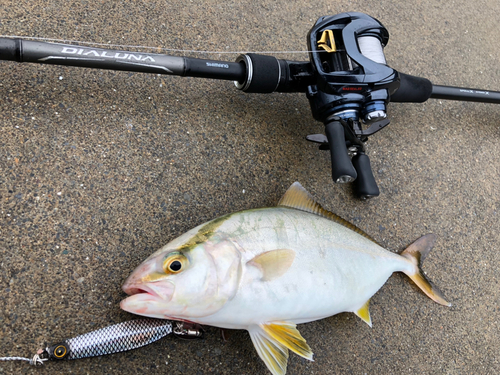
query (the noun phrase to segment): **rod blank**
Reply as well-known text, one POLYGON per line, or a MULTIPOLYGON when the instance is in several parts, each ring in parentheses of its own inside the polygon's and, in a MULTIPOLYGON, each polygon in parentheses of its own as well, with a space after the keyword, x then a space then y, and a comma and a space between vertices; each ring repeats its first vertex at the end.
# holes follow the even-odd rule
POLYGON ((491 103, 500 104, 500 92, 474 89, 457 87, 448 86, 432 85, 432 92, 430 98, 436 99, 455 100, 477 102, 491 103))
POLYGON ((172 56, 167 55, 106 49, 64 44, 41 42, 17 39, 0 38, 0 60, 7 60, 19 62, 39 63, 126 71, 209 78, 234 81, 243 81, 245 77, 245 68, 241 63, 172 56))

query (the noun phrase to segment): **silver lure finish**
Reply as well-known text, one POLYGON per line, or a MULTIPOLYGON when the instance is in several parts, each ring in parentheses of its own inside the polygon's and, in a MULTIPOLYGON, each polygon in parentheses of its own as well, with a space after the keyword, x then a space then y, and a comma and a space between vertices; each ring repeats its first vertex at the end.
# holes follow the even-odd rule
POLYGON ((194 338, 203 336, 199 328, 188 323, 182 322, 158 319, 138 319, 113 325, 72 338, 46 348, 40 355, 41 358, 46 358, 55 360, 70 359, 76 359, 111 354, 136 349, 154 342, 172 333, 179 337, 194 338))

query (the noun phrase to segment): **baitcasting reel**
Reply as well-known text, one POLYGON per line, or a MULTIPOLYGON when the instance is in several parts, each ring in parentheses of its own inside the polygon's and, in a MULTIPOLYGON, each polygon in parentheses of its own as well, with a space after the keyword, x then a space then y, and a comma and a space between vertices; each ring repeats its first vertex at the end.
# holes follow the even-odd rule
POLYGON ((320 18, 308 34, 308 45, 312 65, 315 72, 316 84, 308 87, 306 93, 310 103, 313 117, 325 124, 326 139, 321 136, 307 136, 308 140, 322 143, 323 147, 331 150, 332 177, 335 183, 354 182, 357 193, 363 198, 378 196, 379 191, 371 169, 369 159, 365 152, 364 143, 368 136, 388 125, 386 110, 390 97, 399 87, 399 75, 395 70, 387 66, 383 50, 389 38, 387 30, 376 20, 364 14, 354 13, 320 18), (361 122, 371 126, 363 133, 361 122))
POLYGON ((383 50, 389 39, 388 31, 380 22, 366 14, 352 12, 319 18, 308 34, 307 39, 310 61, 305 62, 284 60, 270 56, 251 53, 240 55, 235 62, 230 62, 96 48, 16 39, 0 38, 0 60, 64 65, 229 80, 234 81, 237 88, 247 93, 306 92, 314 118, 324 123, 326 136, 322 134, 310 135, 305 139, 320 144, 320 149, 329 149, 331 154, 332 174, 333 181, 337 183, 353 182, 356 194, 363 199, 379 196, 379 192, 364 145, 368 137, 388 125, 386 107, 389 102, 423 102, 431 98, 483 102, 500 104, 500 92, 434 85, 428 79, 407 75, 396 71, 387 65, 383 50))
POLYGON ((330 150, 333 182, 338 183, 354 182, 354 191, 360 198, 365 199, 378 196, 379 192, 364 145, 368 137, 388 125, 386 108, 389 101, 423 102, 430 97, 432 90, 432 83, 425 79, 402 74, 387 66, 383 50, 389 39, 388 31, 379 21, 363 13, 344 13, 333 16, 320 17, 309 32, 307 38, 310 62, 306 63, 278 60, 273 57, 251 54, 240 56, 236 61, 244 63, 247 74, 245 81, 236 82, 236 86, 246 92, 300 91, 305 92, 310 103, 313 118, 324 123, 326 136, 322 134, 308 135, 306 140, 320 144, 321 150, 330 150), (270 72, 272 65, 276 70, 270 72))

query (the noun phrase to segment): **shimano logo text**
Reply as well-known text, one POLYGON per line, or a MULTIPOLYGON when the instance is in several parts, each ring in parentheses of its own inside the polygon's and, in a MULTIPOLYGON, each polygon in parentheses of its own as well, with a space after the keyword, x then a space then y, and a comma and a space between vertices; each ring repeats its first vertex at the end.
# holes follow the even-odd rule
POLYGON ((216 63, 206 62, 206 65, 210 67, 222 68, 229 69, 229 65, 224 63, 216 63))

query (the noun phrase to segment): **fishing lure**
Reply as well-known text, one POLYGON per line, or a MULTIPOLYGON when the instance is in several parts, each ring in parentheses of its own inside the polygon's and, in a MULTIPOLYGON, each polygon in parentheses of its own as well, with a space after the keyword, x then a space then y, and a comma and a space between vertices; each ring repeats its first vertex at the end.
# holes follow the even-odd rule
POLYGON ((33 358, 17 357, 0 357, 0 361, 25 361, 32 365, 42 365, 45 361, 52 360, 69 360, 99 356, 121 352, 139 348, 152 343, 170 334, 180 338, 185 338, 190 339, 203 337, 203 332, 200 326, 192 323, 159 319, 139 319, 116 324, 80 335, 75 337, 47 347, 38 351, 33 358))

